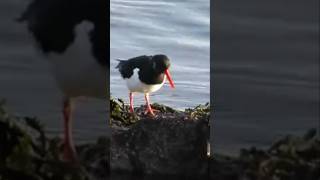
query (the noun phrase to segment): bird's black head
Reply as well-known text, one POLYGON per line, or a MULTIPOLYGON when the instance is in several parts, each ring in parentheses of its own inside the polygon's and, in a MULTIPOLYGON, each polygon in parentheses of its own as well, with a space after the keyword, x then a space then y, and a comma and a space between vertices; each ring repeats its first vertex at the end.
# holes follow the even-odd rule
POLYGON ((170 62, 169 58, 165 55, 159 54, 161 55, 154 55, 152 58, 153 63, 153 67, 157 72, 162 73, 170 67, 170 62))

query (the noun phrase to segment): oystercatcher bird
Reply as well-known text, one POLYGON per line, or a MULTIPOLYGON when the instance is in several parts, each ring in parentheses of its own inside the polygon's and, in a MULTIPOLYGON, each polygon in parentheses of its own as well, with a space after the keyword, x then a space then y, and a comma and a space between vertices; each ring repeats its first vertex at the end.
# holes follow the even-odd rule
POLYGON ((160 89, 163 85, 166 79, 169 81, 171 88, 176 88, 169 72, 170 62, 169 58, 165 55, 159 54, 160 55, 149 56, 143 55, 145 56, 140 56, 132 58, 127 60, 123 60, 117 59, 120 63, 115 67, 119 69, 119 71, 122 77, 126 82, 127 86, 129 90, 130 108, 130 112, 132 113, 134 112, 133 101, 133 96, 136 92, 140 93, 144 93, 146 104, 146 110, 145 114, 149 112, 152 116, 156 116, 155 115, 151 106, 150 103, 149 93, 154 92, 160 89))
POLYGON ((22 14, 18 21, 22 22, 26 22, 28 29, 33 36, 39 48, 46 57, 51 62, 52 68, 52 72, 64 95, 62 112, 64 119, 64 136, 63 156, 65 160, 75 162, 77 158, 72 136, 72 120, 73 100, 78 97, 83 97, 106 98, 108 94, 107 77, 109 69, 109 63, 107 63, 107 47, 109 34, 107 27, 108 18, 107 13, 108 5, 107 1, 101 0, 33 0, 22 14))

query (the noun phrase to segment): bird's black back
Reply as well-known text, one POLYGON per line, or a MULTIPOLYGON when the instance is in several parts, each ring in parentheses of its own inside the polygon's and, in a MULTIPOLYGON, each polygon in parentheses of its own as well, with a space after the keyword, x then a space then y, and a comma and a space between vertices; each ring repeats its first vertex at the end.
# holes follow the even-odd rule
POLYGON ((118 60, 120 61, 117 67, 118 68, 120 73, 123 78, 129 78, 133 75, 134 71, 134 69, 138 68, 139 69, 138 76, 139 74, 139 79, 146 84, 159 84, 163 83, 164 75, 163 71, 162 73, 157 72, 154 68, 154 63, 152 59, 153 56, 149 56, 143 55, 145 56, 140 56, 136 57, 126 60, 118 60))

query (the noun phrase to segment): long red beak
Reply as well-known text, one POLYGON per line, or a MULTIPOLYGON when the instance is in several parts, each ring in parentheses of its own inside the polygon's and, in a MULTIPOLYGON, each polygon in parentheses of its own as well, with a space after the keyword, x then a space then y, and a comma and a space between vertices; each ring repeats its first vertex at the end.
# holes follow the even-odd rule
POLYGON ((167 69, 166 68, 165 73, 167 78, 170 84, 171 88, 175 88, 175 86, 170 74, 169 70, 167 69))

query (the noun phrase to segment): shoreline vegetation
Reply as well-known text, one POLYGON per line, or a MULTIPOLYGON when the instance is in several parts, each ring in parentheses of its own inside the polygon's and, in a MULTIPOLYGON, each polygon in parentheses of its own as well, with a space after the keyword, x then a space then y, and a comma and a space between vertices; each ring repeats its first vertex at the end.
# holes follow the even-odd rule
MULTIPOLYGON (((80 164, 76 165, 62 161, 62 141, 58 138, 50 138, 46 135, 45 128, 41 121, 35 118, 25 117, 18 117, 9 113, 6 109, 4 101, 0 101, 0 180, 22 179, 39 180, 68 180, 103 179, 108 179, 114 174, 110 170, 110 166, 113 162, 110 152, 119 147, 113 147, 109 137, 100 137, 94 142, 76 146, 79 158, 80 164)), ((296 180, 300 179, 309 180, 319 180, 320 176, 320 142, 315 129, 311 129, 302 136, 295 136, 289 135, 275 141, 268 149, 264 150, 254 147, 240 150, 240 155, 234 157, 223 155, 214 154, 214 156, 205 160, 208 164, 208 170, 207 175, 209 179, 252 180, 256 179, 265 180, 296 180)), ((126 105, 120 100, 111 99, 111 108, 112 124, 125 129, 132 129, 131 133, 139 137, 138 131, 146 132, 142 127, 148 126, 152 127, 154 125, 146 117, 142 115, 143 107, 135 109, 138 115, 129 117, 126 105), (133 131, 136 127, 137 131, 133 131)), ((175 110, 169 107, 157 104, 153 104, 154 108, 158 110, 160 114, 156 125, 161 127, 169 124, 171 128, 171 122, 159 119, 163 118, 167 118, 174 122, 175 115, 181 119, 185 118, 190 120, 199 119, 206 119, 209 115, 209 105, 202 105, 192 109, 188 109, 184 112, 175 110)), ((115 179, 151 179, 156 180, 157 178, 151 175, 149 176, 140 174, 142 169, 135 169, 126 175, 122 174, 115 174, 115 179)), ((179 179, 180 175, 174 176, 170 176, 161 173, 156 176, 161 179, 179 179)), ((182 124, 180 120, 173 126, 179 128, 182 124)), ((143 165, 145 169, 150 169, 148 165, 143 165)), ((176 169, 165 169, 168 171, 173 171, 176 169)), ((192 127, 192 122, 191 124, 185 127, 192 127)), ((193 156, 193 154, 185 154, 188 156, 193 156)), ((183 179, 195 179, 185 177, 183 179)), ((144 148, 142 151, 148 153, 144 148)), ((184 132, 182 127, 180 132, 184 132)))
MULTIPOLYGON (((196 121, 200 119, 204 119, 208 124, 210 117, 210 107, 209 102, 203 105, 199 105, 193 108, 188 108, 184 110, 179 110, 163 105, 154 102, 151 106, 157 113, 153 120, 158 120, 170 118, 174 118, 178 119, 181 118, 187 121, 196 121)), ((125 104, 122 99, 118 99, 110 98, 110 104, 111 120, 110 124, 116 126, 125 127, 129 127, 133 125, 137 122, 144 119, 153 118, 146 114, 145 113, 145 106, 142 106, 134 108, 135 113, 131 114, 129 111, 129 106, 125 104)))

